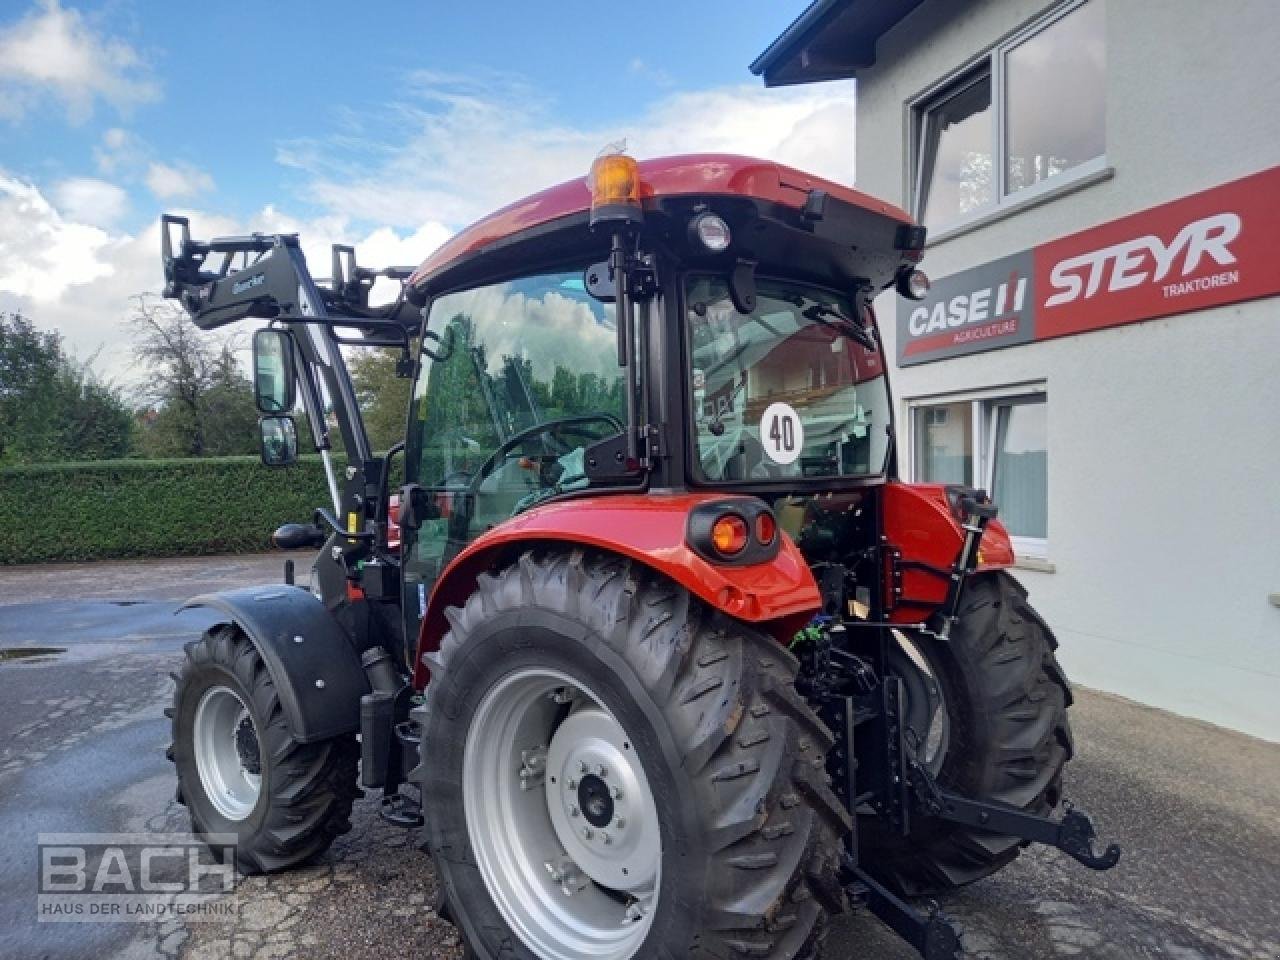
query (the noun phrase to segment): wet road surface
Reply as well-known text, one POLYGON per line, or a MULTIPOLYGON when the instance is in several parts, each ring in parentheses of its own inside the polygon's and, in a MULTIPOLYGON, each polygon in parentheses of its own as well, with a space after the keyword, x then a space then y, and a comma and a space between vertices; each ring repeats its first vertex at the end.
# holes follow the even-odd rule
MULTIPOLYGON (((173 801, 173 778, 164 754, 169 726, 163 715, 183 643, 201 632, 209 616, 196 610, 174 615, 179 602, 199 592, 279 579, 281 559, 273 556, 0 569, 0 649, 50 647, 64 652, 0 661, 0 958, 164 957, 223 958, 342 956, 346 960, 392 955, 460 959, 457 935, 433 913, 434 879, 429 860, 414 849, 414 837, 379 820, 373 795, 357 803, 351 833, 339 839, 322 864, 289 874, 243 879, 232 896, 233 918, 214 922, 82 923, 36 922, 37 833, 125 831, 181 832, 188 828, 184 810, 173 801)), ((991 960, 1061 957, 1276 960, 1280 951, 1280 747, 1098 694, 1080 690, 1073 717, 1079 756, 1069 770, 1068 793, 1098 821, 1102 839, 1123 843, 1126 857, 1110 874, 1093 874, 1058 853, 1032 849, 1001 874, 949 899, 944 907, 966 930, 966 956, 991 960)), ((915 955, 872 917, 860 915, 837 920, 828 943, 827 957, 854 960, 910 960, 915 955)))

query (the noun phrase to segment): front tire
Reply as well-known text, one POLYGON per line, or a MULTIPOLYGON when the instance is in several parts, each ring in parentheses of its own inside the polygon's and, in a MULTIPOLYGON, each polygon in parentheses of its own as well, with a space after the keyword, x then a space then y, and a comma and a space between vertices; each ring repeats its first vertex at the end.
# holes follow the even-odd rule
POLYGON ((782 959, 811 956, 821 939, 828 911, 843 905, 837 877, 839 836, 850 823, 822 773, 832 736, 793 690, 796 661, 770 638, 706 608, 685 591, 637 564, 580 550, 531 551, 494 576, 482 575, 465 608, 448 610, 449 630, 434 666, 425 709, 421 778, 428 845, 453 918, 480 960, 512 957, 557 960, 700 957, 782 959), (587 806, 616 780, 623 784, 617 810, 602 802, 589 823, 587 806), (632 828, 646 832, 642 842, 626 848, 632 828), (630 823, 616 824, 624 806, 630 823))
POLYGON ((356 797, 359 749, 353 734, 304 745, 291 737, 271 674, 254 645, 237 626, 224 624, 207 631, 201 639, 187 645, 185 662, 175 678, 174 706, 169 711, 173 740, 167 754, 178 774, 177 798, 188 807, 193 831, 201 836, 236 835, 235 864, 244 873, 272 872, 307 863, 325 851, 336 837, 350 830, 350 811, 356 797))
MULTIPOLYGON (((1072 698, 1068 682, 1055 657, 1056 640, 1029 603, 1021 586, 1008 574, 999 572, 977 576, 965 588, 960 615, 947 642, 919 633, 908 640, 914 656, 897 658, 908 692, 903 714, 909 740, 920 745, 917 755, 939 785, 971 798, 1003 802, 1040 815, 1053 815, 1062 803, 1062 772, 1074 749, 1067 713, 1072 698), (933 709, 920 711, 922 697, 935 697, 944 725, 939 729, 933 709)), ((1020 840, 913 814, 911 833, 905 837, 886 827, 879 817, 869 814, 858 817, 860 859, 867 870, 898 892, 913 896, 941 894, 991 875, 1015 859, 1023 845, 1020 840)))

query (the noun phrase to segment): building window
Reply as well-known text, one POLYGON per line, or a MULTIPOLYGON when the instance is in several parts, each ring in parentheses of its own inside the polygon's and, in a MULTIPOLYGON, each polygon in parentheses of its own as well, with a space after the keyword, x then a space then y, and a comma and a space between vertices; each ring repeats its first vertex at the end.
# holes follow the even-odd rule
POLYGON ((924 401, 911 405, 911 420, 913 461, 912 476, 919 482, 958 484, 982 487, 990 492, 1019 555, 1043 559, 1047 554, 1048 541, 1047 400, 1043 391, 939 402, 924 401))
POLYGON ((911 105, 914 179, 912 203, 916 218, 931 228, 954 226, 1038 194, 1044 185, 1054 185, 1101 170, 1105 165, 1105 0, 1080 0, 1065 5, 1003 43, 911 105))

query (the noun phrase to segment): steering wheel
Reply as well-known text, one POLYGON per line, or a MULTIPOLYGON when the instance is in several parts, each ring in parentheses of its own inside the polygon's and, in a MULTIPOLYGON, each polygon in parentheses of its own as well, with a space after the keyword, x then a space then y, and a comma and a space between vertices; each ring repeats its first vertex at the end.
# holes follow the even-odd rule
MULTIPOLYGON (((586 414, 542 422, 517 433, 498 447, 473 474, 471 480, 471 492, 516 449, 534 437, 545 434, 548 439, 557 438, 561 431, 587 436, 587 430, 577 429, 592 423, 604 423, 615 432, 623 431, 622 421, 610 414, 586 414)), ((565 447, 559 455, 569 452, 570 447, 565 446, 561 440, 561 445, 565 447)))

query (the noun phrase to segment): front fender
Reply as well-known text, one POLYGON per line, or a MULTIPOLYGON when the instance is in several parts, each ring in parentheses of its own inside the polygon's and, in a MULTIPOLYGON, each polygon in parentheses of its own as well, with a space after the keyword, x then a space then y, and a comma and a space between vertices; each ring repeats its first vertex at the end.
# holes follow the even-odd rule
POLYGON ((293 738, 301 743, 314 742, 357 731, 360 725, 360 698, 371 690, 360 660, 345 631, 323 604, 303 588, 273 583, 198 596, 188 601, 182 608, 203 607, 217 611, 225 617, 220 623, 233 623, 245 632, 264 660, 279 695, 286 723, 293 738))
POLYGON ((437 650, 448 625, 443 612, 449 606, 461 606, 474 589, 478 575, 502 559, 533 543, 556 543, 594 548, 628 557, 668 577, 711 606, 735 618, 752 623, 781 638, 787 638, 821 608, 820 592, 805 560, 790 538, 783 534, 779 552, 772 560, 748 566, 721 566, 703 559, 685 542, 688 513, 701 503, 734 499, 724 493, 623 494, 559 501, 535 508, 479 536, 452 561, 435 585, 422 621, 415 664, 415 687, 421 689, 428 680, 423 655, 437 650))

